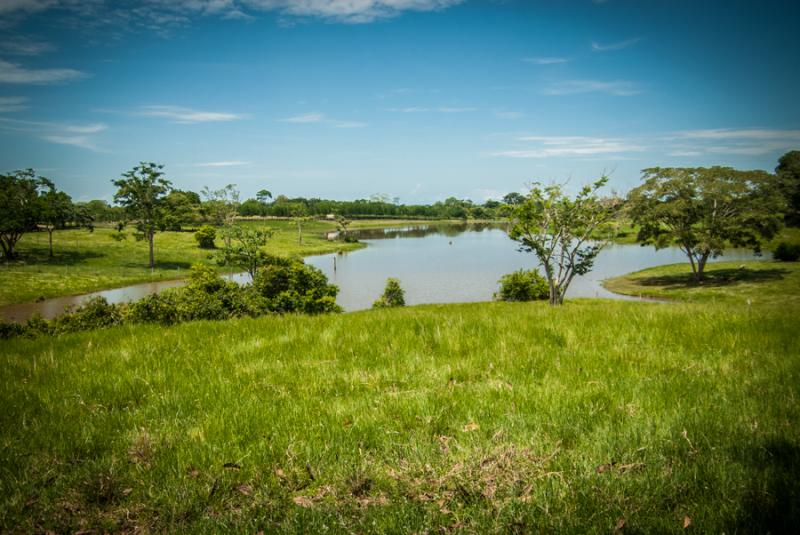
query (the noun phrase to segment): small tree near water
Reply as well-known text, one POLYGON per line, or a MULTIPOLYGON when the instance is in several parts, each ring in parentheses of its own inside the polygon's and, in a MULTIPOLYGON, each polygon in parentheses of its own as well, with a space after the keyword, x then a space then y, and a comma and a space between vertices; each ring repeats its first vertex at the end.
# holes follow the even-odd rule
POLYGON ((500 287, 499 291, 495 295, 495 299, 503 301, 528 301, 549 299, 549 288, 547 280, 543 277, 535 270, 520 270, 504 275, 499 281, 500 287))
POLYGON ((388 278, 383 295, 373 303, 373 308, 385 308, 405 306, 404 291, 401 287, 399 279, 393 278, 388 278))
POLYGON ((511 226, 508 237, 520 243, 519 250, 534 253, 542 266, 549 286, 549 301, 551 305, 560 305, 574 276, 588 273, 592 268, 594 260, 607 242, 595 239, 602 227, 610 225, 618 210, 618 203, 600 198, 596 192, 607 183, 608 178, 604 176, 593 184, 583 187, 574 199, 564 193, 560 185, 543 186, 538 183, 532 184, 529 193, 522 202, 511 207, 511 226))

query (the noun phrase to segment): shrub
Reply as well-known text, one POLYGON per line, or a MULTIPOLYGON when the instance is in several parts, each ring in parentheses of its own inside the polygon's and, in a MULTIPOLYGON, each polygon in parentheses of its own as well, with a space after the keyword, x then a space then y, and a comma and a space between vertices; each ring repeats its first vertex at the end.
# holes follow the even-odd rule
POLYGON ((520 270, 504 275, 499 281, 500 287, 499 292, 495 294, 495 299, 503 301, 529 301, 549 298, 549 287, 547 281, 535 270, 524 270, 520 270))
POLYGON ((781 261, 789 261, 794 262, 800 260, 800 244, 792 244, 785 242, 780 242, 773 252, 773 259, 781 261))
POLYGON ((215 249, 216 229, 209 225, 202 225, 194 235, 196 241, 201 249, 215 249))
POLYGON ((174 289, 169 289, 159 293, 149 295, 128 305, 126 319, 133 323, 158 323, 164 325, 169 325, 177 323, 179 317, 178 308, 174 295, 174 289))
POLYGON ((401 288, 399 279, 393 278, 389 278, 387 280, 385 289, 381 297, 373 303, 373 308, 379 308, 398 307, 405 306, 404 294, 404 290, 401 288))
POLYGON ((71 309, 50 321, 48 327, 49 331, 53 334, 57 334, 81 331, 114 326, 122 323, 123 319, 121 307, 110 304, 102 297, 95 297, 88 300, 76 308, 71 309))
POLYGON ((252 286, 252 290, 261 301, 261 306, 265 307, 265 311, 281 313, 294 312, 313 314, 336 312, 340 312, 341 308, 336 304, 335 299, 338 292, 338 287, 329 283, 324 274, 318 269, 298 261, 291 261, 272 265, 260 271, 252 286))
POLYGON ((15 337, 24 335, 26 333, 26 329, 24 325, 14 322, 7 322, 0 320, 0 339, 9 339, 15 337))

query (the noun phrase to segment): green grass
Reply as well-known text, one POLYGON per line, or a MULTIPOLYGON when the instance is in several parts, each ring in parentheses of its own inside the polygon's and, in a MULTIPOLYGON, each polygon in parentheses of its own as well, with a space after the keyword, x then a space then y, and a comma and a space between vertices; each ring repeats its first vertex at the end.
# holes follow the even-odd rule
POLYGON ((796 309, 785 307, 729 307, 707 304, 662 304, 577 300, 556 309, 543 304, 484 303, 417 307, 318 317, 293 316, 185 324, 177 327, 137 326, 51 338, 6 341, 0 347, 0 531, 28 532, 93 530, 164 532, 458 532, 477 533, 586 532, 609 533, 624 521, 625 532, 682 532, 687 516, 695 532, 791 532, 800 520, 800 346, 796 309))
POLYGON ((754 261, 715 262, 707 264, 704 282, 694 282, 688 262, 651 268, 604 281, 602 285, 611 291, 622 294, 691 302, 718 302, 732 305, 767 304, 800 310, 800 262, 754 261))
MULTIPOLYGON (((215 263, 213 251, 199 249, 192 232, 164 232, 156 234, 155 243, 156 269, 148 269, 148 245, 146 241, 136 241, 129 229, 127 240, 115 241, 112 237, 114 230, 100 227, 92 233, 83 230, 56 231, 54 235, 55 258, 49 259, 47 234, 43 232, 25 234, 18 245, 19 260, 0 264, 0 305, 33 301, 37 299, 83 293, 155 280, 182 279, 192 264, 198 262, 215 263)), ((299 243, 296 224, 291 221, 276 220, 263 223, 240 223, 249 226, 264 226, 274 229, 275 233, 267 248, 275 254, 290 256, 305 256, 358 248, 363 245, 327 241, 322 234, 337 227, 334 223, 314 221, 302 224, 303 244, 299 243)), ((222 246, 219 237, 216 244, 222 246)))

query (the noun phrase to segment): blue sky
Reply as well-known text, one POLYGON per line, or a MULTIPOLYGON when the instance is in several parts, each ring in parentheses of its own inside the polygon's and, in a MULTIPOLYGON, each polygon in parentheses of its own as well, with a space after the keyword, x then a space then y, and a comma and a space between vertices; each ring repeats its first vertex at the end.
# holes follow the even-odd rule
POLYGON ((33 167, 77 199, 112 198, 112 180, 142 160, 163 163, 174 186, 196 190, 235 183, 246 197, 263 188, 285 195, 353 199, 383 193, 407 203, 436 201, 452 195, 481 201, 521 189, 532 180, 566 182, 574 189, 608 171, 613 189, 624 192, 638 182, 642 167, 719 165, 772 170, 782 152, 800 147, 800 53, 795 27, 800 15, 798 2, 611 0, 537 1, 379 0, 157 0, 134 2, 104 0, 1 0, 0 9, 0 171, 33 167))

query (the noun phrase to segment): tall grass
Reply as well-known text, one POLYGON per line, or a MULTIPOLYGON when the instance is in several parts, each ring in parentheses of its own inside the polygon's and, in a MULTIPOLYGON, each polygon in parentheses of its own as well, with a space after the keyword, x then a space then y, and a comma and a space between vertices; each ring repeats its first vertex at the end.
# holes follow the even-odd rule
POLYGON ((780 532, 798 525, 800 496, 800 342, 795 311, 774 307, 725 309, 719 306, 573 301, 558 309, 541 304, 492 303, 416 307, 320 317, 275 317, 227 322, 200 322, 169 328, 139 326, 35 340, 15 340, 0 347, 0 426, 0 530, 21 532, 95 530, 282 532, 612 532, 616 527, 635 532, 682 532, 685 525, 703 532, 780 532))

